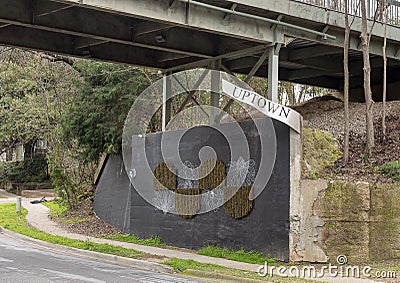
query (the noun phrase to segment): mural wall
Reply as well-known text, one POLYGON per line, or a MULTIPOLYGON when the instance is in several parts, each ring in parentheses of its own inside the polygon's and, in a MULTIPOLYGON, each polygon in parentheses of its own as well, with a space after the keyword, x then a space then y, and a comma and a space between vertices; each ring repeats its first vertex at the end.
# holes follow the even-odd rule
MULTIPOLYGON (((145 201, 130 184, 124 168, 122 158, 118 156, 112 156, 108 159, 97 187, 94 209, 99 217, 122 230, 144 238, 156 235, 161 237, 166 243, 174 246, 197 249, 209 244, 215 244, 233 249, 258 250, 269 256, 284 260, 289 260, 289 219, 290 197, 290 128, 279 121, 273 121, 278 146, 276 160, 272 175, 263 192, 254 200, 249 200, 249 194, 259 169, 261 152, 260 137, 253 120, 238 123, 245 133, 249 145, 250 159, 246 160, 241 158, 231 161, 230 147, 225 137, 218 131, 218 127, 229 127, 229 124, 216 125, 216 129, 209 127, 197 127, 186 131, 179 144, 180 159, 192 170, 175 168, 163 160, 161 152, 161 139, 168 140, 168 136, 177 134, 176 131, 152 134, 146 137, 146 156, 155 175, 153 182, 154 197, 160 209, 156 209, 145 201), (217 155, 200 164, 199 151, 206 146, 211 147, 217 155), (215 207, 221 204, 219 208, 203 214, 195 215, 200 210, 206 210, 207 206, 215 207), (179 197, 182 195, 192 195, 190 199, 179 197), (204 176, 203 171, 210 173, 199 180, 198 176, 204 176), (177 214, 165 213, 173 209, 177 214), (229 199, 225 196, 233 194, 233 197, 229 199), (245 179, 244 184, 237 181, 245 179), (176 176, 178 170, 181 177, 176 176)), ((140 164, 140 160, 135 160, 135 154, 133 150, 134 162, 140 164)))

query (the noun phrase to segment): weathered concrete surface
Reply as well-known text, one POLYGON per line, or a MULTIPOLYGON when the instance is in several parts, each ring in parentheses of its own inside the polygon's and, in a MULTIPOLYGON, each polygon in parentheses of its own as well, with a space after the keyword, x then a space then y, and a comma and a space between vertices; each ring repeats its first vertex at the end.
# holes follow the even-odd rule
POLYGON ((324 223, 320 217, 314 213, 314 203, 320 192, 326 188, 326 181, 322 180, 302 180, 300 185, 299 204, 296 225, 291 227, 292 233, 295 233, 296 237, 296 241, 291 242, 292 254, 292 261, 326 262, 328 258, 322 248, 322 228, 324 223))
POLYGON ((306 243, 303 250, 304 258, 310 256, 306 251, 313 251, 314 246, 306 246, 312 243, 308 238, 314 232, 314 242, 326 254, 328 259, 332 261, 339 255, 346 255, 350 262, 366 262, 372 260, 400 259, 400 241, 398 236, 400 232, 400 184, 381 184, 373 185, 363 182, 354 183, 334 182, 329 182, 325 180, 303 180, 301 186, 304 208, 302 238, 306 243))
POLYGON ((371 240, 370 245, 370 259, 377 260, 400 258, 400 237, 399 239, 400 231, 400 185, 388 185, 381 184, 377 185, 371 186, 371 199, 370 222, 370 236, 371 240))

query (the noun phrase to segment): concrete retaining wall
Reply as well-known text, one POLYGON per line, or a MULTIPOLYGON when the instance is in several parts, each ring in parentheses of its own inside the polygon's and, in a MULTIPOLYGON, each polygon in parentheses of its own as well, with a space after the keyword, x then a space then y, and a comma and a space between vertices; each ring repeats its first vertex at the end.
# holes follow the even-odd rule
POLYGON ((316 261, 321 262, 328 260, 334 260, 339 255, 346 255, 350 262, 364 262, 374 260, 396 259, 400 258, 400 241, 398 236, 400 232, 400 184, 377 184, 359 183, 329 182, 325 180, 302 180, 301 185, 301 191, 303 203, 302 241, 303 245, 298 247, 299 255, 298 260, 316 261))

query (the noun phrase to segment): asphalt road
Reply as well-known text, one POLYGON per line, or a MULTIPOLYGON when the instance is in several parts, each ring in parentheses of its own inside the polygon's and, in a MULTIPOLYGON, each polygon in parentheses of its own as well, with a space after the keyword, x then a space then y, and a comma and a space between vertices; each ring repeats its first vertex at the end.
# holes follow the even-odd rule
POLYGON ((94 260, 89 260, 77 257, 60 254, 36 247, 30 246, 30 243, 21 242, 11 239, 5 235, 0 234, 0 282, 14 283, 15 282, 29 283, 46 282, 89 282, 94 283, 113 282, 160 282, 158 283, 180 282, 184 283, 201 282, 195 280, 175 276, 168 274, 164 274, 140 270, 102 262, 94 260))

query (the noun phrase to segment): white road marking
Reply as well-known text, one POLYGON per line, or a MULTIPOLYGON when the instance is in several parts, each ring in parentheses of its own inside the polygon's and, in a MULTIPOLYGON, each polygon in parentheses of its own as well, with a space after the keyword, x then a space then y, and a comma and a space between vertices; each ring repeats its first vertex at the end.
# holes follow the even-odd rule
POLYGON ((94 278, 91 278, 75 274, 61 272, 59 271, 42 268, 40 269, 48 272, 51 273, 52 273, 65 278, 82 281, 86 282, 97 283, 106 283, 106 281, 99 280, 94 278))

